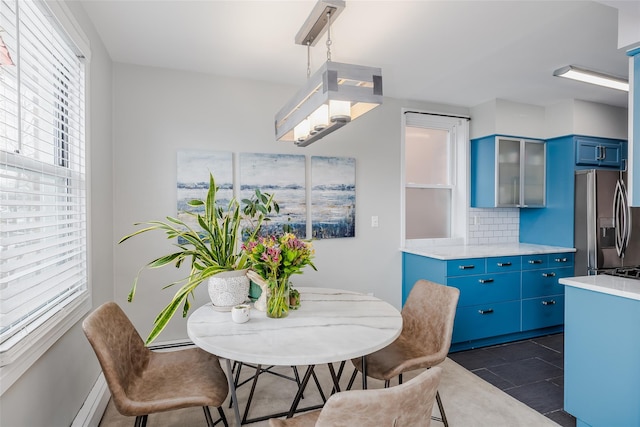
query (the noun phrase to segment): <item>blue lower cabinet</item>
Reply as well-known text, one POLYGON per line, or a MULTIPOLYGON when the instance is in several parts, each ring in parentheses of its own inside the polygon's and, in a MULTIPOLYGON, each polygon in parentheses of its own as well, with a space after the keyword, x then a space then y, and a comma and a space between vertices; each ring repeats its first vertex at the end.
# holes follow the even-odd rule
POLYGON ((516 272, 520 272, 521 268, 521 256, 509 256, 507 257, 492 257, 486 259, 486 269, 487 273, 503 273, 515 271, 516 272))
POLYGON ((517 332, 520 330, 520 318, 521 314, 520 301, 509 301, 511 302, 491 303, 466 307, 458 307, 456 314, 454 326, 452 342, 461 342, 474 340, 517 332))
POLYGON ((560 294, 564 294, 564 286, 558 283, 559 278, 564 277, 569 277, 573 275, 573 267, 566 267, 564 268, 549 268, 538 270, 530 270, 522 272, 522 298, 529 298, 560 294))
POLYGON ((458 303, 458 307, 462 307, 484 303, 518 300, 520 299, 520 272, 511 272, 513 273, 493 274, 488 274, 473 276, 448 278, 447 285, 460 289, 460 295, 458 303))
POLYGON ((460 292, 452 340, 452 352, 480 346, 497 344, 563 331, 564 287, 557 282, 559 278, 573 276, 573 253, 565 253, 444 260, 408 253, 403 253, 403 304, 416 281, 422 279, 458 288, 460 292))
POLYGON ((563 324, 564 320, 564 295, 553 295, 538 298, 526 299, 522 299, 522 331, 544 328, 563 324))
POLYGON ((486 263, 485 258, 471 258, 469 259, 461 259, 451 260, 447 261, 447 276, 458 276, 475 275, 485 273, 485 265, 486 263))

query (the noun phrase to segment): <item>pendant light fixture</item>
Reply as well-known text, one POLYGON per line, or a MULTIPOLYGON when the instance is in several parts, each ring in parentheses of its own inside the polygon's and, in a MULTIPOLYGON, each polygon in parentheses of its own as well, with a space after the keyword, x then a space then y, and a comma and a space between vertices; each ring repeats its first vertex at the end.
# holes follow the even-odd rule
POLYGON ((296 37, 296 43, 307 46, 307 84, 275 115, 275 132, 277 141, 294 142, 297 146, 304 147, 320 139, 381 104, 383 99, 381 68, 331 62, 331 23, 345 7, 345 2, 341 0, 319 0, 296 37), (310 70, 310 47, 315 45, 318 39, 326 30, 327 34, 327 61, 312 76, 310 70))

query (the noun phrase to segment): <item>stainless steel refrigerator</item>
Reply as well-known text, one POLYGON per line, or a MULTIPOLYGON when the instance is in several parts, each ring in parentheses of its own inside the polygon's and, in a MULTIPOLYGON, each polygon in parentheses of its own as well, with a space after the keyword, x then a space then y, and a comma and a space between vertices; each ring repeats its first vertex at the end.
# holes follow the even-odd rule
POLYGON ((574 241, 576 250, 575 259, 575 272, 576 276, 597 274, 621 267, 640 266, 640 208, 629 208, 626 190, 626 174, 619 171, 595 170, 584 170, 575 172, 575 198, 574 241))

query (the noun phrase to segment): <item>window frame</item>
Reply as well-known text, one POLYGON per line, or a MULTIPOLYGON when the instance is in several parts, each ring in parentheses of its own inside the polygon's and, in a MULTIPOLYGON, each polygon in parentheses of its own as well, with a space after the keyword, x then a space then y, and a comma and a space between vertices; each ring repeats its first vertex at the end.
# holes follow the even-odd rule
MULTIPOLYGON (((89 41, 67 5, 61 2, 47 2, 39 0, 34 0, 45 16, 58 28, 63 36, 74 50, 77 56, 84 59, 84 103, 85 197, 86 237, 85 251, 86 257, 86 276, 87 284, 86 289, 63 305, 60 310, 42 316, 22 330, 15 339, 19 341, 0 355, 0 395, 1 397, 37 360, 89 312, 92 306, 91 297, 92 281, 91 252, 90 177, 90 93, 90 73, 91 53, 89 41)), ((14 61, 19 60, 16 54, 14 61)))
MULTIPOLYGON (((469 116, 440 113, 431 111, 420 111, 412 109, 402 109, 401 136, 401 201, 400 205, 401 213, 401 247, 417 247, 427 245, 442 245, 463 243, 466 239, 468 226, 469 194, 469 116), (449 130, 452 141, 448 146, 449 154, 454 159, 450 159, 449 172, 450 184, 444 185, 409 184, 406 181, 406 140, 407 114, 417 114, 424 115, 425 128, 444 129, 449 130), (450 238, 444 238, 406 239, 406 192, 406 188, 418 188, 451 189, 450 238)), ((415 128, 420 126, 410 125, 415 128)))

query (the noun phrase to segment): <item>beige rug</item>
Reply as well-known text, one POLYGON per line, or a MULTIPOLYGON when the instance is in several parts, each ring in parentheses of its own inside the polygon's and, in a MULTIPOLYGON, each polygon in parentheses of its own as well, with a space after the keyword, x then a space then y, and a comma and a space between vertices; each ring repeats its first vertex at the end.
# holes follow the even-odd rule
MULTIPOLYGON (((557 426, 557 424, 472 373, 448 358, 442 365, 444 372, 439 390, 450 426, 455 427, 533 427, 557 426)), ((264 373, 260 376, 248 418, 259 417, 270 413, 286 411, 295 393, 296 387, 294 382, 264 373)), ((166 427, 207 426, 202 408, 192 408, 149 415, 147 427, 166 427)), ((110 401, 99 427, 133 427, 135 418, 121 416, 110 401)), ((299 407, 311 406, 323 402, 316 387, 311 380, 299 407)), ((331 390, 329 373, 326 366, 317 366, 316 371, 325 394, 331 390)), ((248 383, 238 388, 238 398, 241 403, 240 413, 241 417, 252 384, 248 383)), ((341 385, 345 387, 353 369, 349 362, 342 377, 341 385)), ((224 410, 230 425, 234 418, 233 410, 228 407, 228 397, 224 410)), ((291 368, 278 367, 275 371, 288 376, 293 374, 291 368)), ((243 379, 248 377, 255 371, 247 367, 242 369, 243 379)), ((382 383, 369 379, 369 388, 381 387, 382 383)), ((268 420, 249 424, 255 427, 268 426, 268 420)), ((212 418, 217 419, 218 413, 215 408, 211 408, 212 418)), ((353 388, 360 388, 361 379, 359 375, 353 388)), ((442 426, 442 422, 433 421, 430 426, 437 427, 442 426)), ((405 374, 405 381, 420 372, 405 374)), ((434 416, 439 416, 437 405, 434 405, 434 416)), ((300 375, 304 375, 304 368, 300 368, 300 375)))

